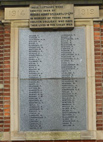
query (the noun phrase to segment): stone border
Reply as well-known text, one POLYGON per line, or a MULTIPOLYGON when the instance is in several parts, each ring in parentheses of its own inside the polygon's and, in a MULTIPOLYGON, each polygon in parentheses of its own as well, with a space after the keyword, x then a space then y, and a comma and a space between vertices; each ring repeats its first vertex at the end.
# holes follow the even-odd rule
MULTIPOLYGON (((79 7, 75 6, 74 7, 74 19, 83 19, 85 18, 90 19, 99 18, 99 15, 101 15, 101 11, 99 11, 99 6, 77 6, 79 7), (91 14, 91 10, 93 11, 91 14), (84 11, 84 13, 81 12, 84 11)), ((5 13, 4 11, 5 17, 4 15, 5 20, 23 20, 21 19, 25 20, 29 20, 30 19, 29 14, 29 7, 18 7, 14 8, 10 7, 9 8, 5 8, 5 13)))
POLYGON ((69 140, 92 139, 96 139, 96 118, 95 99, 95 71, 94 52, 94 38, 93 25, 93 21, 88 19, 84 19, 80 20, 76 19, 78 20, 75 20, 75 26, 85 26, 86 28, 86 41, 87 63, 87 86, 88 90, 87 91, 88 95, 87 98, 88 102, 87 106, 88 112, 88 131, 80 131, 74 132, 76 131, 70 132, 72 131, 66 132, 68 131, 64 132, 19 132, 19 101, 18 103, 19 98, 18 82, 18 40, 18 29, 21 28, 27 28, 29 25, 29 21, 27 20, 21 20, 17 21, 17 20, 11 22, 11 140, 66 140, 64 139, 69 140))
POLYGON ((103 131, 97 131, 96 135, 98 136, 96 137, 98 141, 99 140, 103 140, 103 131))
POLYGON ((9 140, 10 141, 11 140, 10 136, 10 132, 0 132, 0 141, 8 141, 9 140))

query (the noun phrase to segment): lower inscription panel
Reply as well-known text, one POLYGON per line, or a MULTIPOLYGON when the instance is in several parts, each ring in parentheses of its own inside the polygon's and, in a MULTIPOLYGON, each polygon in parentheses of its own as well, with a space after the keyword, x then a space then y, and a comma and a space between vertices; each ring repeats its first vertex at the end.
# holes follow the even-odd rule
POLYGON ((85 79, 50 79, 46 80, 20 80, 20 85, 21 83, 20 90, 20 130, 23 131, 58 131, 79 130, 86 130, 86 92, 85 79))

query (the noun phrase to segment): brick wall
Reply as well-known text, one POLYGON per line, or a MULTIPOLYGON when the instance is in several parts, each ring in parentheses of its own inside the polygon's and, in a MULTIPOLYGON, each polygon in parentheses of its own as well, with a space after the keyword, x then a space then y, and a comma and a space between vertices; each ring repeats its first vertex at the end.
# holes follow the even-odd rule
POLYGON ((94 35, 95 51, 95 79, 96 95, 96 120, 97 130, 103 130, 103 23, 97 22, 99 23, 94 23, 94 35))
POLYGON ((10 26, 8 25, 0 25, 0 132, 6 132, 10 131, 10 26))

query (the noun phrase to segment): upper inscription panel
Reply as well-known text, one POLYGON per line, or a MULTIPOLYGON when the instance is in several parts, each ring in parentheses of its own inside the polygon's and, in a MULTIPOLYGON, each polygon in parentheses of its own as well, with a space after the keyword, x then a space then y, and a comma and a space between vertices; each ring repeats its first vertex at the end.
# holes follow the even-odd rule
POLYGON ((72 78, 77 78, 77 77, 81 78, 86 76, 86 66, 85 61, 86 63, 85 50, 85 28, 83 27, 81 28, 76 28, 75 27, 73 31, 65 32, 33 32, 28 29, 20 29, 19 32, 19 38, 23 40, 19 40, 20 54, 20 78, 24 79, 29 78, 62 78, 60 77, 67 78, 65 77, 72 78))
POLYGON ((73 7, 74 9, 73 4, 61 4, 45 5, 37 5, 34 4, 30 5, 30 28, 36 29, 49 28, 73 28, 74 26, 74 17, 73 12, 73 10, 74 12, 73 7))

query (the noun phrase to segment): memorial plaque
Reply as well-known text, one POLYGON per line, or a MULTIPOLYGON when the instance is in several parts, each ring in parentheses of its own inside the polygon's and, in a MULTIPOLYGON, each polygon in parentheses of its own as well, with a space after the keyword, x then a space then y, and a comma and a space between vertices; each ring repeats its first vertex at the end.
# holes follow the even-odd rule
POLYGON ((39 5, 34 4, 30 5, 30 28, 33 29, 51 28, 73 28, 74 26, 74 15, 73 13, 74 9, 73 4, 61 4, 45 5, 39 5))
POLYGON ((86 104, 87 100, 86 95, 87 95, 86 82, 86 67, 85 34, 85 27, 74 28, 74 30, 69 32, 33 32, 28 29, 19 29, 19 47, 20 61, 19 65, 20 87, 20 131, 72 131, 87 130, 87 109, 86 104))

